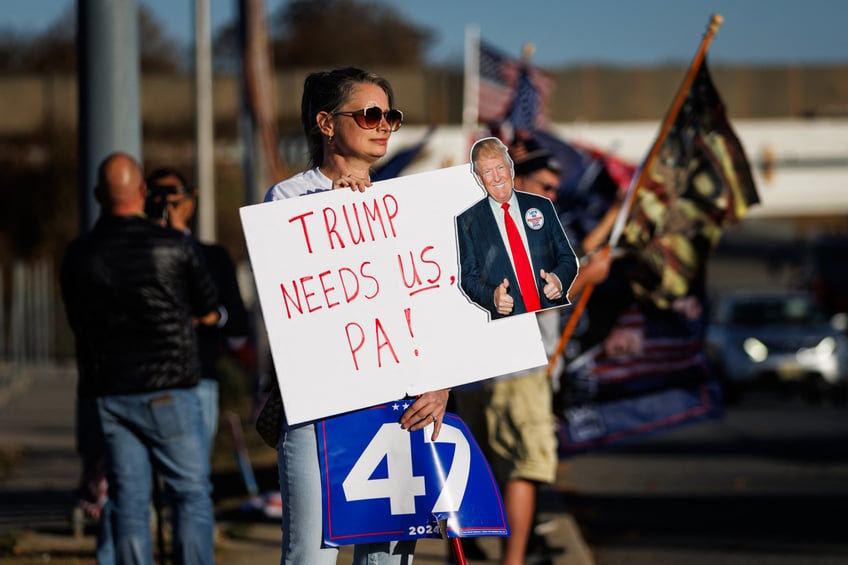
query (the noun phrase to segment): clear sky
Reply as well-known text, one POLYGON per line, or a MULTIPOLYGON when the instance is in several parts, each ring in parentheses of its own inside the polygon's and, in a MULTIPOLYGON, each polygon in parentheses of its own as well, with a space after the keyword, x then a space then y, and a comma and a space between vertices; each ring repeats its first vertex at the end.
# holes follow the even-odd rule
MULTIPOLYGON (((848 1, 839 0, 437 0, 370 0, 382 4, 390 4, 411 22, 433 30, 437 38, 427 55, 429 63, 461 65, 465 27, 470 24, 478 26, 483 39, 508 53, 518 55, 524 42, 533 42, 537 48, 533 60, 538 66, 555 67, 591 63, 607 63, 627 66, 688 62, 693 56, 712 14, 717 11, 725 19, 710 47, 710 61, 714 64, 785 64, 848 63, 848 1)), ((73 6, 76 0, 1 0, 0 28, 39 32, 73 6)), ((173 37, 188 42, 192 34, 193 0, 136 0, 151 8, 173 37)), ((233 19, 237 0, 211 0, 212 29, 233 19)), ((273 13, 288 0, 266 0, 268 14, 273 13)))

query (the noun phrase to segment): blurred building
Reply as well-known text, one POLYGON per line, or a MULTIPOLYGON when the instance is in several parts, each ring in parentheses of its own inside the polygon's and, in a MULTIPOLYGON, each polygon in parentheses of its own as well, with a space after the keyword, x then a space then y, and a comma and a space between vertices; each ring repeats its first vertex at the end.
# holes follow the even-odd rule
MULTIPOLYGON (((810 262, 810 243, 827 235, 848 239, 848 67, 838 66, 711 67, 711 74, 726 106, 728 115, 752 163, 761 201, 740 224, 726 230, 709 271, 711 289, 772 286, 787 287, 812 286, 823 270, 810 262)), ((685 74, 684 67, 618 68, 589 66, 549 70, 555 85, 549 107, 552 130, 565 140, 579 141, 637 164, 645 156, 685 74)), ((0 75, 0 168, 42 168, 46 182, 64 182, 66 192, 74 190, 77 113, 77 87, 74 75, 0 75)), ((468 161, 469 135, 462 129, 463 77, 461 69, 425 68, 374 68, 390 79, 406 121, 391 142, 389 155, 418 143, 430 126, 436 125, 424 149, 403 175, 468 161)), ((192 171, 195 157, 192 77, 188 75, 146 74, 142 76, 141 108, 145 166, 171 165, 192 171)), ((246 258, 237 208, 245 203, 242 156, 238 133, 240 100, 238 77, 218 73, 213 83, 218 238, 239 262, 246 258)), ((5 303, 0 302, 0 317, 12 325, 14 287, 18 286, 9 273, 12 260, 51 255, 54 262, 67 241, 77 230, 72 198, 66 198, 60 214, 51 216, 49 229, 30 229, 35 222, 26 222, 5 239, 0 231, 0 263, 4 263, 5 303), (47 245, 33 241, 24 246, 10 243, 22 234, 29 238, 52 237, 57 240, 47 245)), ((299 124, 300 99, 304 77, 313 70, 304 68, 278 73, 274 80, 281 154, 291 171, 303 168, 306 153, 299 124)), ((70 351, 68 333, 59 331, 57 350, 70 351)), ((48 317, 64 323, 58 309, 50 307, 48 317)), ((21 183, 30 182, 29 171, 17 172, 21 183)))
MULTIPOLYGON (((575 67, 550 72, 555 85, 549 109, 552 121, 557 124, 641 121, 659 120, 663 117, 686 70, 679 66, 649 68, 575 67)), ((728 108, 731 119, 848 118, 848 66, 796 67, 719 67, 711 67, 711 74, 728 108)), ((0 113, 0 136, 23 135, 49 127, 72 128, 76 127, 77 93, 75 77, 66 75, 8 75, 0 77, 0 104, 11 111, 0 113)), ((432 68, 377 68, 373 69, 390 78, 408 124, 460 124, 462 119, 463 70, 432 68)), ((191 77, 187 75, 146 75, 142 79, 142 116, 145 132, 192 135, 194 115, 191 77)), ((303 80, 311 68, 277 73, 275 81, 276 106, 282 131, 298 124, 303 80)), ((231 137, 235 132, 239 107, 237 76, 218 74, 213 83, 214 116, 218 136, 231 137)))

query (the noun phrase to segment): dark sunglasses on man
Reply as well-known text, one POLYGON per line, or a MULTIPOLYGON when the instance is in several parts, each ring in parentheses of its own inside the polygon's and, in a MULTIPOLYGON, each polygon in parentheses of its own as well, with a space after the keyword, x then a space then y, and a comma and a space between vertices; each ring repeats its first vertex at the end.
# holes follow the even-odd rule
POLYGON ((353 118, 359 127, 366 129, 374 129, 378 127, 384 117, 392 132, 396 131, 401 127, 403 119, 403 113, 397 109, 382 110, 380 107, 372 106, 360 110, 352 111, 342 111, 336 112, 332 115, 338 115, 349 116, 353 118))

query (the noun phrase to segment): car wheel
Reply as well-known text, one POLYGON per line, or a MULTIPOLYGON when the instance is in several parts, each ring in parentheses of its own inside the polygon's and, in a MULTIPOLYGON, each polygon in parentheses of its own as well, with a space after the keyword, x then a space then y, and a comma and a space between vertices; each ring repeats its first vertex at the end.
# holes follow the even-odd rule
POLYGON ((722 364, 713 359, 711 359, 712 371, 721 386, 722 394, 722 400, 726 406, 731 406, 739 404, 740 394, 740 387, 729 379, 727 374, 722 364))
POLYGON ((810 404, 818 404, 823 400, 825 384, 822 378, 817 375, 812 375, 805 381, 804 392, 804 396, 810 404))
POLYGON ((734 406, 739 404, 741 395, 740 387, 737 385, 723 378, 721 382, 724 403, 728 406, 734 406))
POLYGON ((831 393, 831 402, 836 406, 844 406, 848 401, 848 386, 841 385, 834 388, 831 393))

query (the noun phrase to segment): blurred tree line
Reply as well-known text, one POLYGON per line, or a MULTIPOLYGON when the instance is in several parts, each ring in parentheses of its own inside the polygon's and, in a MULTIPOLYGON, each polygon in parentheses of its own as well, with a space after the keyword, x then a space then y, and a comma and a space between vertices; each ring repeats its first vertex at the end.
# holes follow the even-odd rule
MULTIPOLYGON (((425 51, 433 41, 433 32, 405 21, 392 7, 363 0, 294 0, 283 5, 270 16, 269 29, 275 66, 279 68, 322 66, 327 67, 353 63, 366 68, 376 66, 418 66, 423 64, 425 51)), ((0 28, 0 74, 76 73, 76 11, 72 2, 64 13, 41 33, 21 33, 9 28, 0 28)), ((138 9, 141 68, 143 73, 174 73, 189 72, 191 63, 191 45, 183 45, 168 35, 154 13, 140 0, 138 9)), ((234 70, 238 69, 238 22, 232 21, 217 31, 212 43, 216 68, 234 70)))
MULTIPOLYGON (((46 124, 43 129, 14 139, 0 138, 0 193, 4 206, 0 207, 0 265, 9 265, 11 260, 51 256, 58 261, 68 241, 78 234, 77 139, 75 131, 56 131, 46 124)), ((362 0, 292 0, 268 16, 274 63, 277 68, 306 67, 331 67, 351 64, 367 68, 383 65, 421 65, 433 37, 432 32, 405 21, 393 8, 362 0)), ((69 2, 66 11, 43 31, 35 33, 21 33, 11 29, 0 29, 0 76, 28 74, 77 74, 75 2, 69 2)), ((142 0, 138 0, 141 74, 186 74, 191 72, 193 48, 167 35, 164 26, 142 0)), ((240 227, 235 209, 242 201, 240 171, 216 171, 219 219, 219 237, 236 258, 243 256, 240 227)), ((238 22, 233 21, 216 32, 213 42, 214 67, 220 72, 237 72, 239 68, 238 22)), ((179 167, 191 178, 194 170, 193 151, 187 151, 181 161, 166 163, 144 163, 145 167, 167 165, 179 167)), ((151 134, 143 132, 145 146, 150 142, 151 134)), ((156 139, 157 143, 176 141, 156 139)))
MULTIPOLYGON (((76 10, 73 2, 58 19, 47 27, 43 32, 27 34, 17 32, 12 29, 0 29, 0 74, 34 74, 57 73, 76 74, 77 57, 76 48, 76 10)), ((166 35, 162 25, 148 8, 142 4, 139 8, 139 19, 140 55, 142 72, 160 72, 169 73, 178 72, 182 66, 179 58, 180 48, 176 40, 166 35)))

